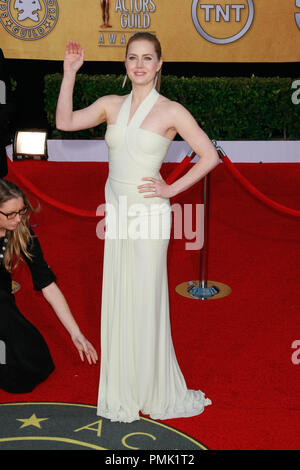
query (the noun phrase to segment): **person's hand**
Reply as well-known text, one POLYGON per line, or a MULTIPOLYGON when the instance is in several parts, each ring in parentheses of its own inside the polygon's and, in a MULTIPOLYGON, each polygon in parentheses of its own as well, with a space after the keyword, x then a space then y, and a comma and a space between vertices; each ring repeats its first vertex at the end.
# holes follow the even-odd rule
POLYGON ((145 194, 144 196, 145 198, 158 197, 165 198, 169 198, 173 196, 173 192, 171 186, 166 183, 160 175, 160 179, 158 179, 151 177, 145 177, 141 179, 149 182, 138 186, 138 189, 140 193, 145 193, 143 192, 150 193, 151 194, 145 194))
POLYGON ((77 72, 82 65, 84 60, 84 51, 80 44, 78 42, 70 40, 67 44, 66 47, 64 61, 64 72, 72 72, 77 73, 77 72))
POLYGON ((79 353, 82 362, 84 362, 84 353, 89 363, 90 364, 96 364, 96 363, 98 359, 97 353, 96 351, 90 342, 83 336, 81 332, 80 332, 71 336, 73 342, 79 353))

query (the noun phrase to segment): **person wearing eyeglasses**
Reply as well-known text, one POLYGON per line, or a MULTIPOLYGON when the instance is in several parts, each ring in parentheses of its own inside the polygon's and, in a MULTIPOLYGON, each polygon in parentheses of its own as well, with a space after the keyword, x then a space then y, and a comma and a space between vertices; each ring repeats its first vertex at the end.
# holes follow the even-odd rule
POLYGON ((29 393, 40 383, 47 379, 55 367, 48 347, 42 335, 21 313, 16 304, 12 289, 11 271, 19 262, 21 258, 26 262, 31 272, 34 289, 41 291, 68 332, 83 362, 85 355, 89 364, 96 364, 98 359, 96 351, 90 342, 83 335, 72 314, 65 298, 56 283, 56 276, 46 262, 38 239, 29 224, 29 216, 34 210, 29 200, 23 191, 10 181, 0 179, 0 342, 5 345, 5 361, 0 363, 0 388, 10 393, 29 393))

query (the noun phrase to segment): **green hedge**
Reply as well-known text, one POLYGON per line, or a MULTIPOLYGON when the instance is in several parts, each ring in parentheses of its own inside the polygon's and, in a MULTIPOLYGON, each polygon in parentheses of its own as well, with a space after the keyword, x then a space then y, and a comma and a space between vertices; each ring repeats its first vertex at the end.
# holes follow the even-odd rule
MULTIPOLYGON (((190 78, 170 76, 163 76, 161 88, 161 94, 184 105, 193 115, 199 124, 211 139, 224 140, 237 140, 300 139, 300 130, 299 107, 294 105, 291 100, 292 92, 291 86, 294 79, 290 78, 260 78, 256 77, 248 78, 212 78, 194 77, 190 78)), ((129 84, 122 90, 121 86, 124 76, 108 75, 101 75, 93 76, 78 74, 74 91, 74 109, 79 109, 87 106, 101 96, 109 94, 125 94, 130 91, 129 84)), ((57 99, 62 78, 62 74, 54 74, 45 76, 45 107, 51 132, 50 137, 61 139, 89 139, 104 136, 106 126, 103 124, 93 129, 75 132, 62 132, 57 130, 55 126, 55 114, 57 99)))

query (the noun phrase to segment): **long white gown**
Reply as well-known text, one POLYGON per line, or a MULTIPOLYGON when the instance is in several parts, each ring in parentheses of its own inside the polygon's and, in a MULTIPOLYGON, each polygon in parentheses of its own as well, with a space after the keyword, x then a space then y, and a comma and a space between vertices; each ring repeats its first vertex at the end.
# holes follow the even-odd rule
POLYGON ((169 139, 140 127, 159 96, 154 87, 140 105, 128 124, 132 93, 123 102, 116 124, 108 125, 105 138, 109 149, 109 174, 105 188, 107 227, 104 252, 101 322, 101 364, 97 414, 112 421, 129 422, 140 419, 139 412, 161 420, 198 415, 203 412, 205 406, 212 403, 201 391, 188 390, 176 358, 171 336, 169 309, 167 270, 167 254, 171 225, 170 201, 162 198, 144 198, 137 188, 144 176, 159 178, 159 171, 170 144, 169 139))

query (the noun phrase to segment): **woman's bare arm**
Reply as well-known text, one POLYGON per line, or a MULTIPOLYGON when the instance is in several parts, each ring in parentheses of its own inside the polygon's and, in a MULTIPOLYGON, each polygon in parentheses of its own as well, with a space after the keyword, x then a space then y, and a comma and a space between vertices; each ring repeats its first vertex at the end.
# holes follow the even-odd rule
POLYGON ((66 47, 64 62, 64 73, 57 105, 56 114, 56 125, 58 129, 69 131, 75 131, 83 129, 87 129, 95 126, 106 120, 106 109, 107 97, 100 98, 91 105, 81 110, 73 111, 73 93, 75 82, 77 72, 83 63, 84 57, 84 52, 80 44, 74 41, 69 41, 66 47))
POLYGON ((74 344, 78 351, 82 361, 84 360, 83 354, 85 353, 89 364, 96 363, 98 359, 97 352, 89 341, 82 334, 72 314, 68 304, 63 294, 55 282, 52 282, 51 284, 44 288, 42 290, 43 295, 50 305, 63 325, 70 335, 74 344))
MULTIPOLYGON (((216 149, 207 135, 200 127, 188 110, 178 103, 174 102, 169 102, 167 106, 167 113, 164 113, 168 122, 169 128, 174 129, 174 134, 177 132, 188 144, 199 157, 198 162, 183 176, 170 185, 167 185, 164 181, 149 177, 142 178, 148 182, 138 187, 140 192, 149 192, 143 197, 161 197, 170 198, 188 189, 210 172, 219 162, 219 158, 216 149)), ((160 119, 164 119, 163 115, 160 119)))

